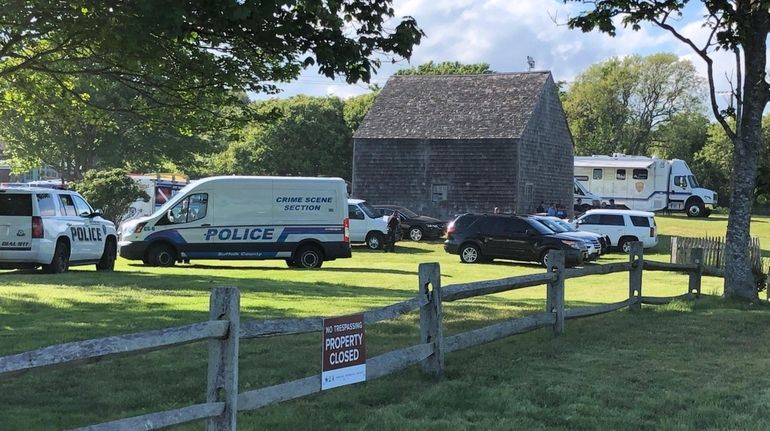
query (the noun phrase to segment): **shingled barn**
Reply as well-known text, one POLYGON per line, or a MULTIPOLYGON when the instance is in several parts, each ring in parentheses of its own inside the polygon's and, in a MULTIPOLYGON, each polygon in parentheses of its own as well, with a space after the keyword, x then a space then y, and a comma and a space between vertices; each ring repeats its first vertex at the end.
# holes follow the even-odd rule
POLYGON ((375 204, 395 204, 408 207, 420 213, 446 219, 463 212, 492 212, 497 206, 502 212, 532 213, 540 201, 562 203, 571 213, 573 190, 573 144, 556 86, 549 71, 499 74, 423 76, 394 76, 389 79, 354 136, 354 150, 352 195, 375 204))

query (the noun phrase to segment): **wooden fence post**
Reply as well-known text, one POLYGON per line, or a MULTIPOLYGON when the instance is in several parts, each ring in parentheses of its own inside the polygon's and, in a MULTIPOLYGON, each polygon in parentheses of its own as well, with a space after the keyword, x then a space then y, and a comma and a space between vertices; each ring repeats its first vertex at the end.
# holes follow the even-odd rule
POLYGON ((239 335, 240 330, 239 325, 240 321, 239 310, 240 302, 239 289, 230 287, 217 287, 212 290, 210 298, 210 320, 229 320, 229 327, 225 338, 209 340, 209 354, 207 388, 206 397, 207 402, 225 402, 225 408, 222 416, 207 419, 206 431, 235 431, 237 427, 237 418, 239 335))
POLYGON ((432 376, 437 379, 442 377, 444 372, 444 339, 443 334, 440 268, 439 263, 420 263, 419 268, 419 293, 428 299, 428 303, 420 307, 420 343, 433 343, 433 354, 422 362, 423 372, 432 376), (433 287, 429 292, 428 288, 429 284, 433 287))
POLYGON ((643 253, 643 243, 639 241, 630 242, 629 262, 633 265, 629 273, 629 309, 637 311, 641 310, 642 282, 642 278, 644 262, 643 253))
POLYGON ((701 279, 704 266, 704 262, 703 249, 699 248, 694 248, 691 252, 691 259, 692 259, 690 263, 694 263, 698 265, 697 270, 689 272, 689 293, 695 294, 696 298, 700 298, 701 288, 701 279))
POLYGON ((546 312, 555 314, 556 319, 553 327, 553 331, 555 335, 563 334, 565 329, 564 318, 565 297, 564 286, 565 253, 561 250, 553 250, 548 252, 547 265, 547 271, 555 273, 556 278, 547 283, 546 312))
POLYGON ((674 236, 675 237, 671 237, 671 250, 670 263, 679 263, 678 258, 678 244, 679 240, 678 237, 674 236))

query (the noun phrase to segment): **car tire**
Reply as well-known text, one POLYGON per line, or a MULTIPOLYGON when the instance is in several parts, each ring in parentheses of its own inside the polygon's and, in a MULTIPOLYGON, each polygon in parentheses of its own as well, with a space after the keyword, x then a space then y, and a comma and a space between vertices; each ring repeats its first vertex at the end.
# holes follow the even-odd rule
POLYGON ((369 249, 374 250, 379 250, 383 248, 384 244, 384 235, 380 232, 370 232, 366 238, 366 244, 369 249))
POLYGON ((69 267, 70 249, 66 242, 62 240, 57 242, 51 263, 47 265, 43 265, 42 268, 45 273, 56 274, 67 272, 69 267))
POLYGON ((482 258, 480 250, 476 245, 472 244, 464 244, 460 249, 460 259, 462 263, 478 263, 482 258))
POLYGON ((117 254, 117 251, 115 241, 110 239, 106 242, 104 250, 102 255, 99 261, 96 265, 97 271, 114 271, 114 267, 117 254))
POLYGON ((686 212, 689 217, 697 218, 698 217, 704 217, 705 211, 705 207, 703 203, 698 201, 694 201, 688 203, 686 207, 686 212))
POLYGON ((417 226, 414 226, 409 229, 409 235, 410 239, 416 242, 418 242, 422 240, 424 236, 424 232, 423 232, 422 228, 421 228, 417 226))
POLYGON ((638 241, 638 239, 634 237, 621 237, 618 242, 618 249, 625 254, 629 254, 631 245, 630 243, 634 241, 638 241))
POLYGON ((547 268, 549 261, 548 255, 550 251, 555 250, 553 249, 545 249, 541 254, 539 258, 539 262, 542 266, 547 268))
POLYGON ((310 269, 316 269, 321 267, 323 263, 323 253, 317 246, 311 245, 305 245, 297 250, 294 261, 297 268, 310 269))
POLYGON ((156 244, 150 248, 148 255, 148 259, 150 266, 169 267, 174 266, 177 258, 175 250, 170 246, 166 244, 156 244))
POLYGON ((288 259, 285 259, 285 261, 288 267, 291 268, 297 268, 298 266, 296 261, 292 258, 288 259))

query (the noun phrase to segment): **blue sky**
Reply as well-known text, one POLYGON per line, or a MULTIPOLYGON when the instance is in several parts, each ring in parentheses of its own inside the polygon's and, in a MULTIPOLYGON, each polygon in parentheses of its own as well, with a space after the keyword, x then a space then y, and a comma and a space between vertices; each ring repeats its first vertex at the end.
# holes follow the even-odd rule
MULTIPOLYGON (((568 29, 564 24, 569 17, 577 15, 583 6, 573 2, 566 4, 559 0, 395 0, 393 4, 397 16, 411 15, 428 35, 415 50, 410 62, 402 61, 395 64, 386 61, 371 82, 383 85, 389 76, 400 68, 418 65, 426 62, 457 61, 468 63, 489 63, 492 70, 499 72, 527 71, 527 56, 535 57, 535 70, 551 70, 556 80, 571 81, 591 64, 613 57, 637 54, 646 55, 658 52, 671 52, 692 61, 698 71, 705 77, 705 63, 686 46, 668 33, 651 25, 644 25, 640 32, 620 28, 615 38, 597 32, 589 33, 568 29)), ((317 95, 336 95, 344 98, 368 92, 367 84, 346 85, 342 79, 332 80, 317 74, 313 69, 308 69, 294 82, 280 85, 284 91, 278 97, 286 97, 298 94, 317 95)), ((676 25, 682 33, 700 44, 704 42, 708 34, 702 27, 704 11, 701 2, 693 1, 676 25)), ((732 73, 733 57, 721 52, 716 54, 717 90, 728 90, 729 84, 723 75, 732 73)))

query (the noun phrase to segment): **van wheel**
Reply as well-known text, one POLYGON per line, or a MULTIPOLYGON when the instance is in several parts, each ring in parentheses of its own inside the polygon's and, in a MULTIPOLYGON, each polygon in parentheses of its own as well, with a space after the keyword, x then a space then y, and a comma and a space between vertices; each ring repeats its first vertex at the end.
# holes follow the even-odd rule
POLYGON ((478 263, 481 259, 481 255, 480 251, 478 247, 472 244, 466 244, 461 247, 460 252, 460 256, 461 262, 466 263, 478 263))
POLYGON ((423 238, 423 232, 421 228, 419 227, 411 227, 409 231, 409 236, 411 240, 418 242, 423 238))
POLYGON ((296 268, 298 267, 297 262, 292 258, 288 258, 290 259, 285 259, 285 261, 288 267, 291 268, 296 268))
POLYGON ((148 253, 148 261, 151 266, 170 267, 175 265, 176 259, 176 253, 169 245, 163 244, 158 244, 153 246, 152 246, 148 253))
POLYGON ((307 245, 302 247, 297 251, 295 260, 295 266, 299 268, 312 269, 321 268, 323 261, 323 256, 321 251, 315 246, 307 245))
POLYGON ((384 235, 380 232, 370 232, 366 238, 366 244, 369 249, 374 250, 379 250, 383 248, 384 242, 384 235))
POLYGON ((47 273, 54 274, 63 273, 68 271, 69 264, 70 250, 69 246, 62 240, 57 242, 51 263, 47 265, 42 266, 43 271, 47 273))
POLYGON ((629 254, 631 250, 631 242, 639 240, 635 237, 622 237, 621 239, 620 237, 618 244, 618 248, 625 254, 629 254))
POLYGON ((100 260, 96 265, 96 269, 99 271, 113 271, 116 258, 117 251, 115 242, 111 239, 106 242, 104 250, 100 260))

